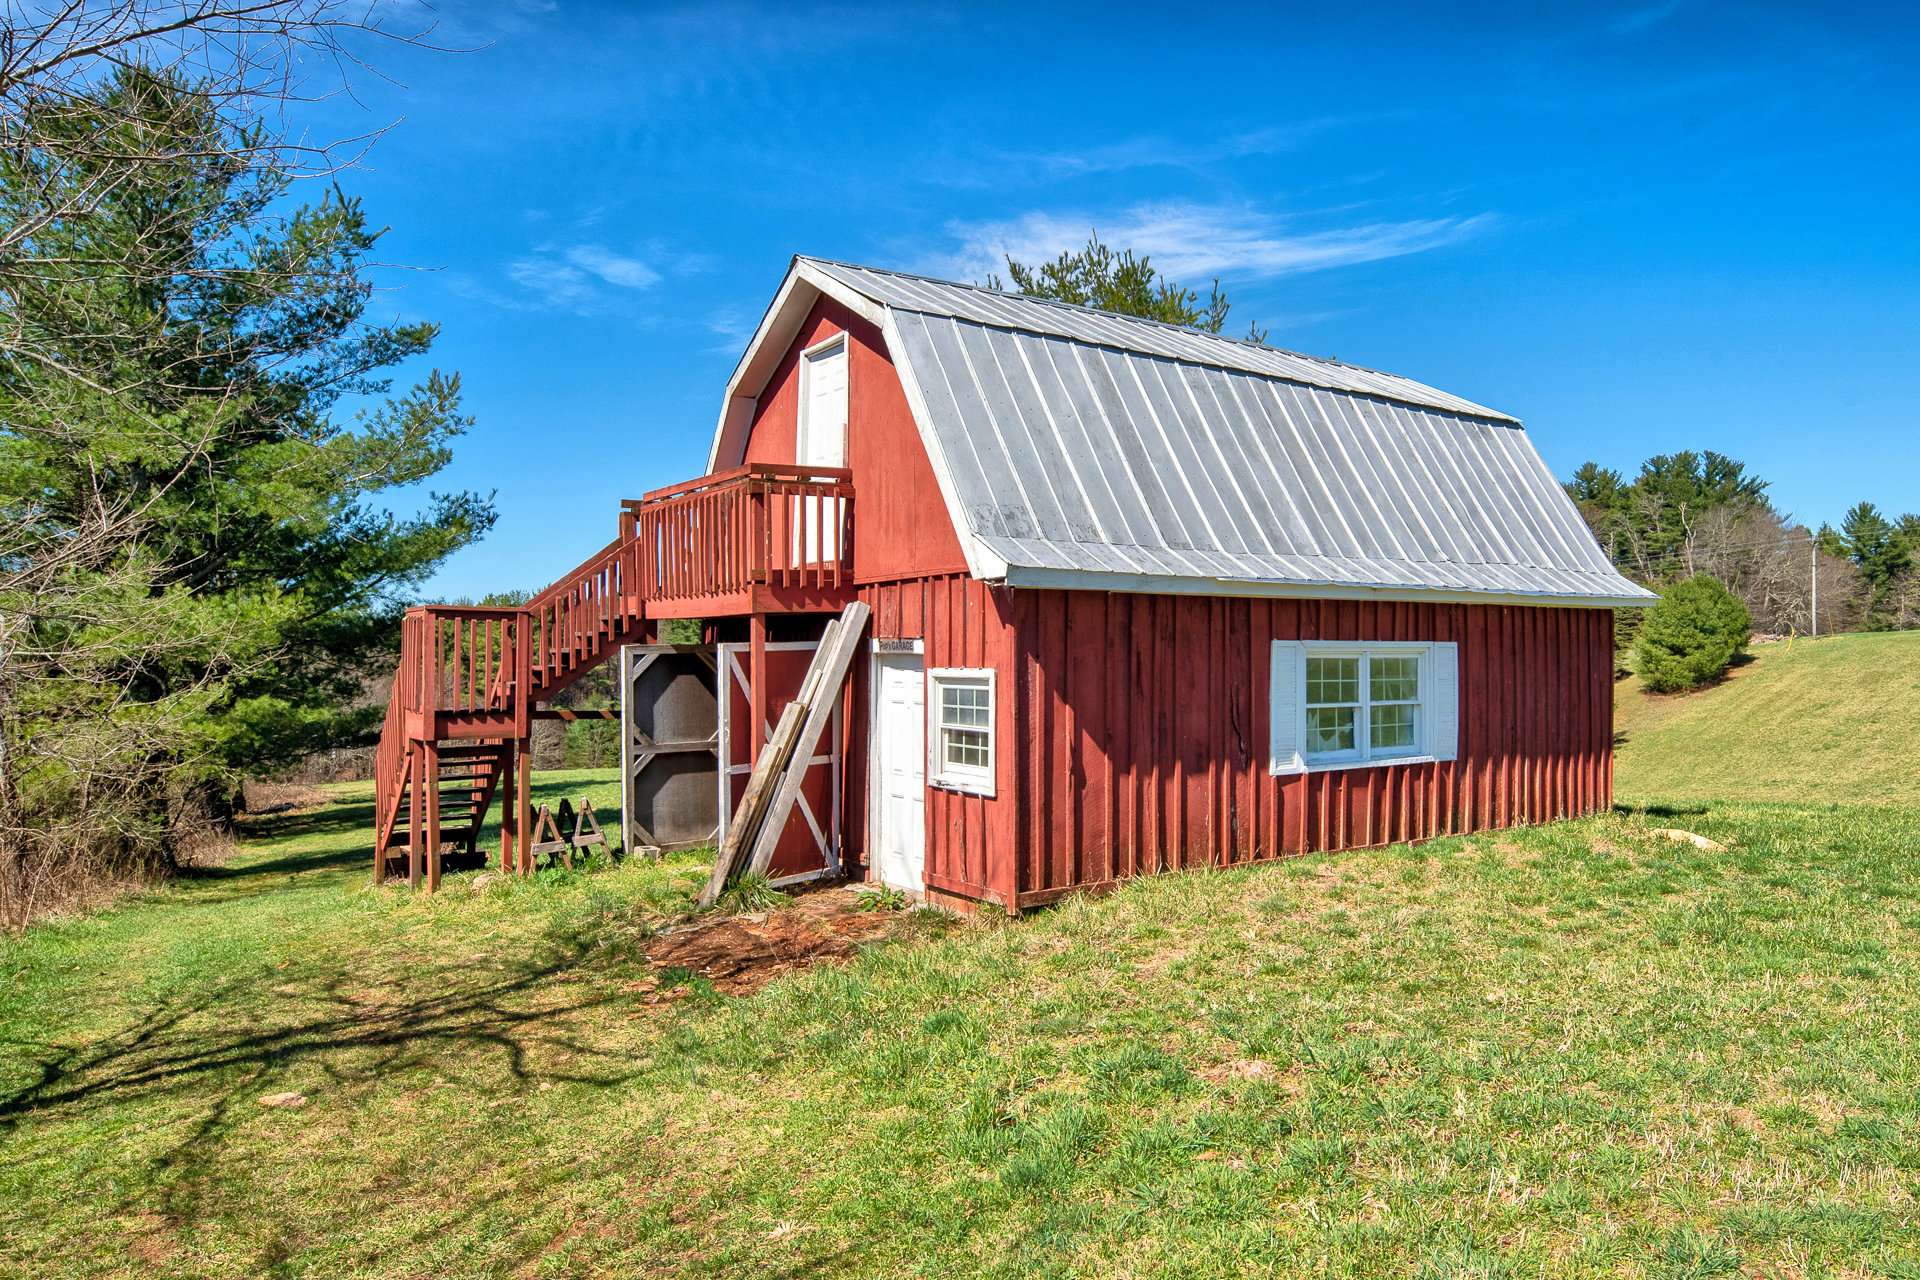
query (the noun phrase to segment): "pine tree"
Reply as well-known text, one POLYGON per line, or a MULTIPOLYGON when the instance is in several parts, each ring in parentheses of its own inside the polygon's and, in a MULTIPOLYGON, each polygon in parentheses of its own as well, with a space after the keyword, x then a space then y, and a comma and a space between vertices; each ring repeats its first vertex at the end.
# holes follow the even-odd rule
POLYGON ((378 238, 357 202, 333 187, 303 206, 276 149, 234 126, 196 86, 166 73, 122 67, 84 97, 40 103, 0 160, 0 216, 21 233, 0 268, 0 641, 0 754, 6 773, 0 836, 45 838, 51 813, 79 822, 74 839, 163 849, 166 813, 197 787, 288 765, 298 752, 367 728, 369 714, 348 710, 375 656, 391 648, 405 591, 491 524, 490 501, 470 493, 429 496, 418 516, 398 520, 376 502, 382 491, 427 480, 449 460, 450 442, 467 427, 456 377, 435 372, 395 395, 388 370, 428 352, 435 326, 370 321, 369 256, 378 238))
POLYGON ((1720 676, 1748 643, 1751 618, 1745 606, 1714 578, 1704 574, 1691 577, 1670 588, 1650 610, 1636 640, 1636 670, 1647 688, 1655 692, 1671 692, 1696 687, 1720 676))

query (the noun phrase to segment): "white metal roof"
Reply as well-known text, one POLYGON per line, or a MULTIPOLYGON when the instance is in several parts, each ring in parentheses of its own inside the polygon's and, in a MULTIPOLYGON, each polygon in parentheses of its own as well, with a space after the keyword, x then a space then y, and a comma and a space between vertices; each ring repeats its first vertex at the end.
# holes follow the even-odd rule
POLYGON ((718 468, 738 458, 755 399, 817 295, 830 295, 881 326, 975 576, 1017 585, 1194 593, 1479 600, 1607 606, 1645 603, 1652 596, 1616 572, 1514 418, 1410 380, 1156 322, 868 268, 799 257, 730 383, 711 462, 718 468))

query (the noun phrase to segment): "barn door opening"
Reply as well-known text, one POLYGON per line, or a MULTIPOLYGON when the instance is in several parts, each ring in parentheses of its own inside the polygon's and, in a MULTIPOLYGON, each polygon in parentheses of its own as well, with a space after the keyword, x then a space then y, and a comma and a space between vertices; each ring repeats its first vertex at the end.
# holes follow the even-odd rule
POLYGON ((629 851, 651 847, 669 851, 700 846, 717 841, 719 817, 715 785, 719 771, 717 755, 719 747, 716 656, 712 645, 623 645, 620 655, 623 847, 629 851))
MULTIPOLYGON (((836 707, 833 719, 807 766, 798 798, 777 843, 768 875, 775 886, 840 874, 841 810, 840 710, 836 707)), ((720 728, 719 805, 722 838, 752 773, 752 694, 748 644, 718 644, 720 728)), ((761 728, 762 741, 771 736, 780 711, 797 695, 818 644, 809 642, 771 642, 766 645, 766 713, 771 719, 761 728)))

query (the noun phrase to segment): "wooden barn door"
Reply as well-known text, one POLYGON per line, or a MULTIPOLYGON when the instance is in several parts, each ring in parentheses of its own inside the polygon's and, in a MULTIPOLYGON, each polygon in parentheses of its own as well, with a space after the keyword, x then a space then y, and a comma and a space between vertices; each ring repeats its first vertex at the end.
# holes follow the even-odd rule
MULTIPOLYGON (((768 878, 777 886, 840 873, 841 810, 840 710, 836 707, 834 716, 805 772, 801 790, 775 851, 768 878)), ((752 770, 750 661, 748 644, 720 644, 719 653, 720 766, 719 770, 721 839, 744 792, 752 770)), ((797 693, 817 648, 817 642, 771 642, 765 646, 768 687, 764 705, 770 721, 762 727, 762 741, 770 736, 781 711, 797 693)))
POLYGON ((623 646, 620 652, 623 847, 630 852, 648 847, 671 851, 717 842, 719 817, 716 792, 718 740, 718 674, 712 645, 641 644, 623 646))

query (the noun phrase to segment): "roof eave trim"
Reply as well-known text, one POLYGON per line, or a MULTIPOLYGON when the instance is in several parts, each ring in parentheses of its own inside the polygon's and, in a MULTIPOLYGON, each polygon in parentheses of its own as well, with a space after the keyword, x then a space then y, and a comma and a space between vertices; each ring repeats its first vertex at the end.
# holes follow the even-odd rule
POLYGON ((737 464, 744 450, 748 428, 761 394, 819 297, 826 296, 879 328, 885 309, 877 302, 797 256, 728 379, 709 455, 709 474, 737 464))
POLYGON ((1374 587, 1326 583, 1303 583, 1174 575, 1125 573, 1009 565, 1003 575, 986 575, 991 579, 1016 588, 1107 591, 1128 594, 1161 594, 1294 599, 1345 599, 1391 602, 1414 602, 1585 608, 1639 608, 1651 606, 1659 598, 1651 593, 1640 596, 1560 593, 1520 593, 1412 587, 1374 587))

